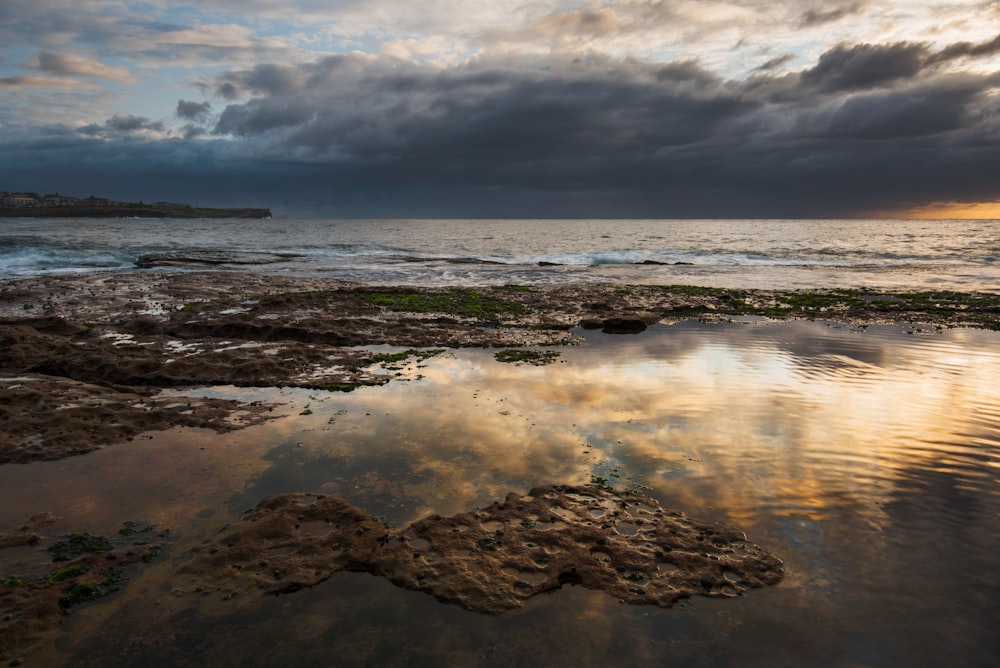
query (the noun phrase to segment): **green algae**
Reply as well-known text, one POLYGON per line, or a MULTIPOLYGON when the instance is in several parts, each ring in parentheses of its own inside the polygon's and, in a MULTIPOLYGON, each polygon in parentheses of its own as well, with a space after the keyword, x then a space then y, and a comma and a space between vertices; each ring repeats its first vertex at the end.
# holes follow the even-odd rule
POLYGON ((527 363, 539 366, 550 364, 556 361, 561 353, 554 351, 542 351, 511 349, 495 352, 494 357, 498 362, 505 363, 527 363))
POLYGON ((428 291, 416 291, 394 290, 357 292, 353 294, 357 299, 395 311, 425 313, 440 313, 472 318, 482 321, 495 321, 527 313, 527 308, 520 303, 490 298, 472 289, 462 288, 451 288, 446 290, 428 291))
POLYGON ((54 562, 68 561, 85 554, 101 553, 112 549, 112 544, 106 537, 87 533, 72 534, 46 548, 54 562))

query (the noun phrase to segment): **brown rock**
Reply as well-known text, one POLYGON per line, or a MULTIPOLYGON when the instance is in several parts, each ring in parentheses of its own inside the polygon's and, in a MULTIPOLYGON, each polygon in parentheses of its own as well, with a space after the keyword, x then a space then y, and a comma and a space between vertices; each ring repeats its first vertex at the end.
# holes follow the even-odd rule
POLYGON ((633 334, 640 333, 646 330, 648 326, 644 321, 638 318, 626 318, 610 318, 602 321, 602 332, 609 334, 633 334))
POLYGON ((530 597, 571 584, 604 591, 625 602, 668 607, 688 596, 734 597, 751 588, 779 582, 783 577, 782 561, 747 540, 740 531, 687 519, 680 513, 664 511, 655 500, 642 495, 593 487, 546 486, 534 489, 526 496, 511 493, 504 502, 451 517, 430 516, 397 531, 384 531, 372 518, 340 498, 299 493, 268 498, 230 530, 206 542, 180 572, 188 580, 188 591, 201 591, 207 583, 228 597, 248 590, 284 593, 321 582, 340 570, 366 571, 386 577, 401 587, 428 592, 443 601, 486 614, 498 614, 520 607, 530 597))
POLYGON ((340 570, 366 571, 372 554, 386 533, 383 527, 372 517, 340 497, 315 494, 295 493, 265 498, 253 511, 247 513, 238 524, 194 549, 195 558, 178 572, 197 589, 207 585, 217 587, 229 596, 246 591, 286 593, 319 583, 340 570))
POLYGON ((34 544, 40 541, 40 537, 36 531, 57 522, 59 518, 52 513, 46 512, 33 515, 21 526, 15 529, 5 533, 0 533, 0 548, 4 548, 34 544))

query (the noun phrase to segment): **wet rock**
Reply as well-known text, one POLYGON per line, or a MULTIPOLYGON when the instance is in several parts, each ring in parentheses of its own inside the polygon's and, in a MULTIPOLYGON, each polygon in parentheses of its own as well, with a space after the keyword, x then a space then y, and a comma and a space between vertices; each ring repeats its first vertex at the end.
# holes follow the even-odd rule
POLYGON ((248 590, 275 593, 287 593, 319 583, 340 570, 367 571, 371 556, 387 533, 377 520, 340 497, 317 494, 293 493, 266 498, 237 524, 193 550, 194 559, 179 571, 179 578, 188 582, 191 592, 211 586, 230 595, 248 590))
POLYGON ((533 596, 571 585, 604 591, 624 602, 668 607, 689 596, 734 597, 749 589, 779 582, 783 577, 782 561, 751 542, 738 530, 688 519, 680 513, 664 511, 653 498, 596 487, 545 486, 533 489, 528 495, 511 494, 502 502, 447 518, 434 515, 397 530, 386 531, 372 518, 340 498, 296 493, 267 498, 238 524, 203 544, 180 572, 184 591, 197 592, 209 584, 228 597, 248 591, 286 593, 321 582, 340 570, 365 571, 386 577, 399 586, 430 593, 440 600, 477 612, 496 614, 518 608, 533 596))
POLYGON ((31 373, 12 378, 0 373, 0 422, 5 426, 0 432, 0 464, 21 463, 59 459, 92 451, 111 444, 128 441, 145 432, 181 426, 207 428, 225 432, 264 422, 272 417, 272 406, 262 403, 198 397, 153 396, 141 388, 128 389, 95 385, 63 378, 31 373))
MULTIPOLYGON (((19 656, 29 654, 48 643, 65 615, 69 614, 77 607, 107 596, 123 588, 133 570, 155 559, 166 545, 169 533, 144 524, 137 530, 126 530, 130 527, 138 527, 141 523, 126 523, 117 535, 96 537, 89 534, 72 534, 65 536, 53 545, 79 543, 78 537, 101 538, 87 543, 90 547, 67 554, 67 560, 57 562, 49 551, 38 550, 18 561, 19 573, 0 573, 0 661, 18 660, 19 656)), ((50 513, 32 517, 23 527, 1 536, 19 535, 32 528, 39 528, 57 521, 50 513)))
POLYGON ((602 332, 609 334, 635 334, 640 333, 646 330, 648 326, 646 322, 638 318, 610 318, 602 321, 602 332))
POLYGON ((33 515, 20 527, 4 533, 0 533, 0 549, 10 547, 29 545, 39 542, 40 538, 37 531, 56 522, 59 518, 51 513, 46 512, 33 515))
POLYGON ((284 262, 301 256, 293 254, 230 251, 222 250, 207 250, 203 251, 192 250, 183 252, 171 252, 146 254, 139 257, 134 264, 139 268, 203 266, 234 265, 263 265, 284 262))

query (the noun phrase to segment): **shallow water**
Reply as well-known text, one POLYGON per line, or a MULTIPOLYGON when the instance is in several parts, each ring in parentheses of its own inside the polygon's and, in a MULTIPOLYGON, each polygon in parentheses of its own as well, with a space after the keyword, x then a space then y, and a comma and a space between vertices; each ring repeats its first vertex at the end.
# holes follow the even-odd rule
POLYGON ((407 369, 410 378, 350 393, 214 388, 210 393, 286 402, 281 420, 225 436, 193 430, 158 435, 60 462, 0 467, 0 526, 12 526, 34 512, 52 511, 65 519, 48 531, 112 532, 126 519, 139 518, 172 528, 175 538, 166 556, 136 576, 125 591, 72 612, 46 662, 64 665, 410 665, 993 666, 1000 650, 1000 580, 996 572, 1000 528, 1000 333, 967 330, 921 331, 900 327, 851 328, 804 322, 712 325, 690 321, 628 337, 586 333, 588 344, 563 350, 555 364, 540 367, 497 364, 489 351, 459 349, 407 369), (396 526, 431 513, 455 514, 549 482, 582 484, 596 478, 645 492, 692 517, 733 525, 786 562, 785 581, 734 600, 693 599, 670 609, 623 605, 605 594, 572 587, 533 600, 523 610, 494 618, 473 614, 370 576, 342 572, 312 590, 253 602, 192 601, 170 595, 170 573, 179 554, 271 493, 306 490, 336 493, 396 526))

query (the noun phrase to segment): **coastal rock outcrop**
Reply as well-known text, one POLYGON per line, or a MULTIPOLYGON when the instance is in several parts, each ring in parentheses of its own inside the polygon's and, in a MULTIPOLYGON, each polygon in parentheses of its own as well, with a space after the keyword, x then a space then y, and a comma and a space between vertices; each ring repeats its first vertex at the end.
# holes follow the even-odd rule
POLYGON ((535 488, 526 495, 512 493, 502 502, 447 518, 433 515, 396 530, 385 529, 373 518, 339 497, 298 493, 268 497, 233 526, 199 546, 179 573, 181 591, 215 592, 225 598, 255 593, 287 593, 317 584, 341 570, 361 571, 383 576, 399 586, 432 594, 438 599, 473 611, 495 615, 520 607, 531 597, 572 584, 606 592, 624 602, 668 607, 689 596, 735 597, 749 589, 777 583, 784 577, 782 561, 746 539, 741 531, 689 519, 679 512, 665 511, 652 497, 593 486, 580 487, 553 485, 535 488))

